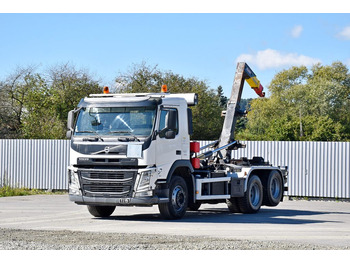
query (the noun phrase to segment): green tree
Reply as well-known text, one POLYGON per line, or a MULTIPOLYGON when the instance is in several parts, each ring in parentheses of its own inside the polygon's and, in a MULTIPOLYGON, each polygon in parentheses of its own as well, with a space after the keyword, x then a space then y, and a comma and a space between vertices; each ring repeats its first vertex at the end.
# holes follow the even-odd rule
POLYGON ((22 135, 23 120, 28 111, 25 106, 28 101, 28 93, 32 90, 39 80, 39 76, 35 72, 36 67, 31 66, 25 67, 27 68, 18 67, 15 71, 0 82, 0 94, 1 98, 0 109, 0 128, 1 136, 5 138, 20 138, 22 135))
POLYGON ((27 97, 25 105, 26 112, 23 117, 22 134, 22 138, 39 139, 46 139, 61 138, 65 132, 65 128, 64 124, 60 120, 56 111, 53 105, 53 100, 52 91, 48 85, 47 81, 44 80, 40 75, 36 75, 36 79, 33 79, 33 83, 32 87, 27 94, 27 97))
POLYGON ((77 70, 75 67, 68 64, 51 67, 46 73, 38 73, 36 67, 30 66, 16 69, 16 71, 0 82, 0 94, 2 98, 0 104, 0 128, 1 136, 5 138, 31 138, 60 139, 65 137, 66 127, 66 122, 68 111, 76 107, 81 98, 92 93, 100 93, 102 89, 97 80, 95 80, 84 70, 77 70))
POLYGON ((222 86, 220 86, 222 85, 218 86, 217 90, 218 102, 219 106, 225 110, 227 105, 228 99, 224 94, 222 86))

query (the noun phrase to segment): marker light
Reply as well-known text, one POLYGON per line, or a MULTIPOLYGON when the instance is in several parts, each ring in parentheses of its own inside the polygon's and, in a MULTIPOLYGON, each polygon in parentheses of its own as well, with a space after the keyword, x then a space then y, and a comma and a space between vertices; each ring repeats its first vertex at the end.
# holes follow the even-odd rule
POLYGON ((106 85, 103 89, 103 93, 106 94, 110 93, 109 92, 109 89, 106 85))
POLYGON ((162 85, 161 90, 162 93, 166 93, 167 91, 167 85, 162 85))

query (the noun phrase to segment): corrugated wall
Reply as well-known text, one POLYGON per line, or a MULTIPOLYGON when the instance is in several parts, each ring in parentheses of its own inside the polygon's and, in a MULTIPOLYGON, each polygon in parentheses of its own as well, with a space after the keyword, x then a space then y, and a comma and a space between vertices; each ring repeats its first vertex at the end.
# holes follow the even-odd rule
MULTIPOLYGON (((289 171, 289 179, 288 183, 289 189, 288 195, 293 196, 321 197, 340 198, 350 198, 350 142, 309 142, 241 141, 247 148, 234 151, 233 156, 236 158, 245 157, 262 156, 273 165, 280 166, 288 165, 289 171)), ((0 140, 0 184, 4 183, 14 186, 21 186, 30 188, 47 189, 67 189, 67 167, 69 163, 69 140, 0 140)), ((209 143, 211 141, 201 141, 201 146, 209 143)))
POLYGON ((67 168, 69 160, 69 140, 27 140, 7 139, 5 140, 0 140, 0 184, 5 184, 16 187, 23 187, 39 189, 55 189, 62 190, 68 188, 67 172, 67 168))

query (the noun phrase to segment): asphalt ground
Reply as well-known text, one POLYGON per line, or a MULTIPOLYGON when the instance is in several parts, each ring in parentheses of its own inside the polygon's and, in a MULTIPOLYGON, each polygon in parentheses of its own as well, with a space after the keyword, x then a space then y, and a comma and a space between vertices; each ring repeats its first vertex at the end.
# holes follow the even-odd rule
POLYGON ((95 218, 90 215, 85 206, 77 205, 69 201, 68 195, 35 195, 29 196, 0 198, 0 229, 29 230, 71 231, 76 232, 130 234, 134 235, 145 234, 173 237, 178 236, 215 238, 231 240, 254 241, 268 242, 272 241, 287 244, 293 244, 314 245, 346 250, 350 250, 350 202, 322 201, 286 200, 275 207, 262 207, 258 214, 233 214, 228 211, 226 204, 213 205, 205 204, 197 212, 189 211, 183 219, 170 221, 161 219, 157 206, 149 207, 117 207, 110 218, 95 218))

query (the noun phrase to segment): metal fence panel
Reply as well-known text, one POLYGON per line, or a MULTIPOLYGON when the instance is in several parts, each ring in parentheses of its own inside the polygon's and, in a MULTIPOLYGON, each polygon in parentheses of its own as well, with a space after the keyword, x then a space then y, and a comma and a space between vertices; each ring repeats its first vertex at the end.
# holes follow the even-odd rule
POLYGON ((69 161, 69 140, 31 140, 5 139, 0 141, 0 184, 4 184, 16 187, 23 187, 39 189, 50 189, 63 190, 67 189, 68 184, 67 175, 67 168, 69 161))
MULTIPOLYGON (((267 161, 276 166, 288 166, 289 173, 288 188, 289 186, 288 196, 320 197, 341 198, 350 198, 350 142, 294 142, 272 141, 241 141, 246 147, 233 152, 233 157, 238 158, 244 157, 251 158, 255 156, 261 156, 267 161)), ((69 140, 20 140, 0 139, 0 185, 4 183, 12 186, 16 186, 41 189, 56 189, 63 190, 67 189, 67 167, 69 164, 69 140)), ((213 141, 200 141, 201 147, 213 141)))

